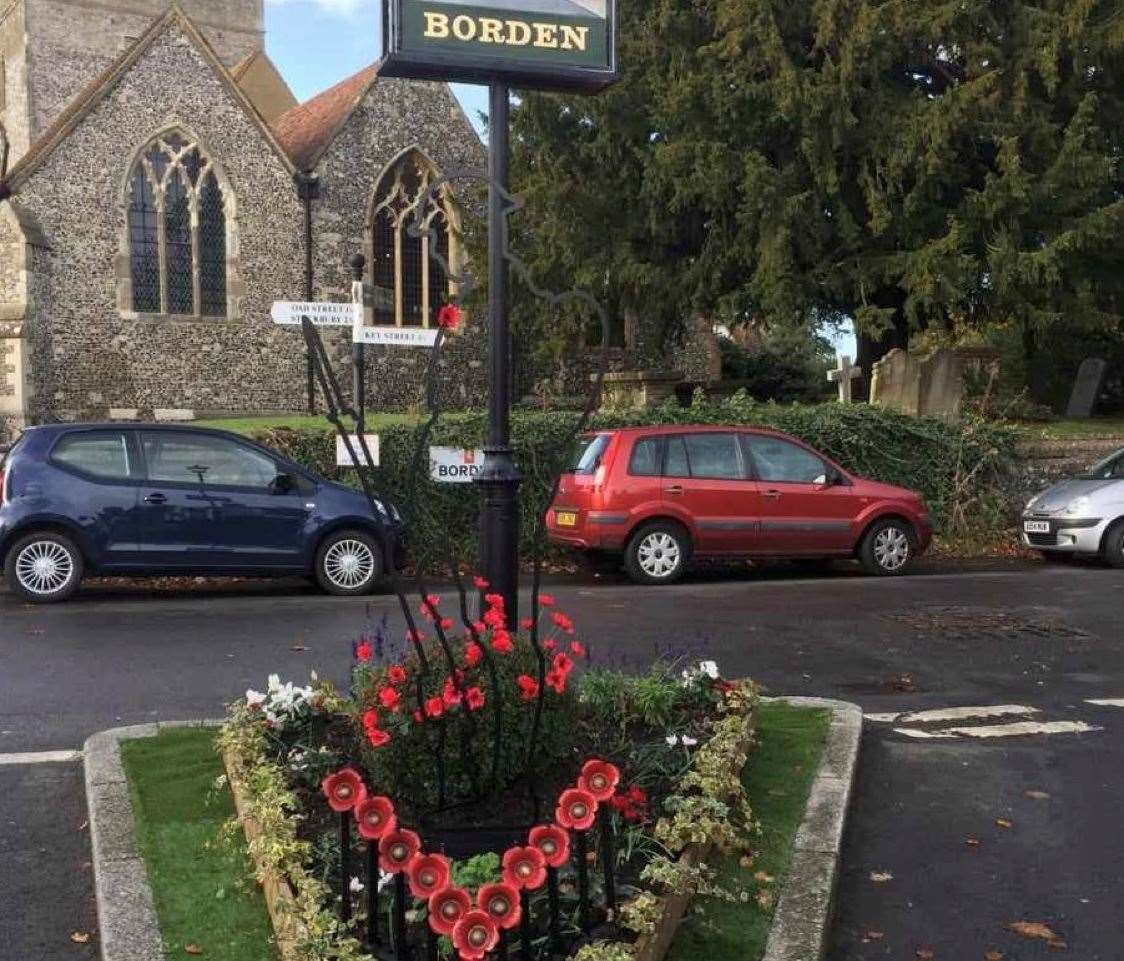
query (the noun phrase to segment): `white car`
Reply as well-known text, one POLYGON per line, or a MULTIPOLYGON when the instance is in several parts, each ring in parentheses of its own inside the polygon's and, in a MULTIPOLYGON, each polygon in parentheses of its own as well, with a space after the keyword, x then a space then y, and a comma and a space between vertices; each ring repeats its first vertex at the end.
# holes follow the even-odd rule
POLYGON ((1028 503, 1022 517, 1022 540, 1025 545, 1039 551, 1048 559, 1061 559, 1078 555, 1099 555, 1113 567, 1124 568, 1124 448, 1096 464, 1085 473, 1058 483, 1035 497, 1028 503))

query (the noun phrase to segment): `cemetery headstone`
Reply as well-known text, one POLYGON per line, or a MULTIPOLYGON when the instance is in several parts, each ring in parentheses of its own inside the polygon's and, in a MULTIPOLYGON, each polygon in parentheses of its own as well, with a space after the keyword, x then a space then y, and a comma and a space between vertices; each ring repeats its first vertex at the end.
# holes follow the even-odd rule
POLYGON ((959 415, 964 393, 963 362, 954 350, 942 349, 922 361, 902 349, 894 349, 872 367, 871 403, 916 416, 925 416, 951 420, 959 415))
POLYGON ((1102 389, 1107 369, 1107 362, 1100 358, 1087 358, 1082 362, 1075 380, 1066 413, 1067 417, 1076 418, 1087 418, 1092 416, 1099 395, 1102 389))
POLYGON ((837 384, 838 390, 838 398, 840 403, 848 404, 852 403, 853 391, 853 386, 852 382, 862 376, 862 368, 852 365, 850 356, 844 355, 840 357, 839 367, 828 372, 827 377, 829 381, 837 384))

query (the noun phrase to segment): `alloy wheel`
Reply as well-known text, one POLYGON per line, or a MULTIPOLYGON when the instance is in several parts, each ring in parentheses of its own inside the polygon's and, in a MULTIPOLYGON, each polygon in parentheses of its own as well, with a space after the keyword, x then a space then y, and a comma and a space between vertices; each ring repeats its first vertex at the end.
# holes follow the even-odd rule
POLYGON ((74 573, 74 561, 70 553, 60 544, 54 541, 33 541, 21 550, 16 560, 15 569, 19 584, 29 593, 39 596, 47 596, 57 593, 67 585, 74 573))
POLYGON ((648 535, 638 545, 638 560, 640 568, 650 577, 662 579, 668 577, 676 571, 682 559, 682 553, 679 543, 669 534, 659 530, 648 535))
POLYGON ((354 539, 344 539, 333 544, 326 553, 323 562, 325 575, 332 584, 338 588, 351 591, 360 588, 372 578, 375 568, 375 558, 370 547, 361 541, 354 539))
POLYGON ((875 539, 873 551, 876 561, 882 569, 892 572, 902 569, 908 561, 910 556, 910 544, 908 536, 901 528, 892 526, 880 531, 875 539))

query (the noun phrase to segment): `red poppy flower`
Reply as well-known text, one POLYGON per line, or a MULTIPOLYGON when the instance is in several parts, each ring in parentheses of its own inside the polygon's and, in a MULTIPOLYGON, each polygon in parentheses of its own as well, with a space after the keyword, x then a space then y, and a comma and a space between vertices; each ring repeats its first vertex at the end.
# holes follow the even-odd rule
POLYGON ((551 652, 555 651, 557 647, 557 642, 552 638, 546 640, 542 642, 542 646, 546 651, 551 652))
POLYGON ((465 662, 467 666, 474 667, 479 664, 483 657, 483 651, 481 647, 474 642, 469 642, 465 648, 465 662))
POLYGON ((586 650, 583 644, 579 641, 576 640, 570 643, 570 650, 574 657, 581 658, 585 657, 586 653, 586 650))
POLYGON ((471 711, 476 711, 482 709, 485 704, 485 695, 480 687, 475 686, 468 689, 465 693, 465 701, 467 708, 471 711))
POLYGON ((477 906, 491 917, 501 929, 509 930, 515 928, 521 920, 521 906, 518 888, 506 883, 493 883, 480 888, 477 897, 477 906))
POLYGON ((397 711, 400 705, 401 697, 398 691, 392 686, 385 686, 379 692, 379 702, 383 708, 392 711, 397 711))
POLYGON ((374 727, 368 727, 365 732, 368 740, 372 747, 376 748, 381 748, 390 742, 391 736, 387 731, 374 727))
POLYGON ((466 912, 455 925, 451 935, 454 947, 463 961, 478 961, 495 948, 499 938, 499 927, 487 912, 476 909, 466 912))
POLYGON ((478 590, 482 591, 490 589, 490 582, 485 578, 477 574, 473 579, 474 587, 478 590))
POLYGON ((428 903, 429 924, 435 933, 450 937, 456 924, 473 907, 469 893, 461 888, 448 886, 430 896, 428 903))
POLYGON ((387 679, 391 684, 396 685, 405 683, 407 679, 407 674, 405 669, 400 665, 392 665, 387 672, 387 679))
POLYGON ((384 796, 366 797, 355 809, 355 817, 358 831, 361 836, 368 840, 375 840, 396 829, 396 816, 392 802, 384 796))
POLYGON ((378 848, 380 869, 389 873, 396 874, 405 871, 412 860, 420 851, 421 843, 419 836, 414 832, 409 830, 397 828, 384 834, 380 840, 378 848))
POLYGON ((546 860, 543 852, 536 847, 528 846, 526 847, 512 847, 505 852, 502 861, 502 876, 504 882, 518 889, 534 890, 541 887, 546 881, 546 860))
POLYGON ((366 788, 359 773, 351 768, 345 768, 325 778, 322 784, 322 790, 325 795, 332 810, 339 812, 350 811, 363 800, 366 794, 366 788))
POLYGON ((364 641, 356 647, 355 653, 356 659, 360 662, 365 663, 370 661, 373 655, 373 647, 369 641, 364 641))
POLYGON ((555 814, 555 818, 558 824, 565 828, 572 830, 587 830, 593 825, 598 809, 598 803, 595 797, 586 790, 581 788, 571 788, 562 793, 555 814))
POLYGON ((555 605, 556 601, 554 596, 547 594, 539 594, 539 604, 544 607, 551 607, 555 605))
POLYGON ((535 624, 535 620, 531 618, 524 618, 520 620, 520 629, 528 631, 532 629, 535 624))
POLYGON ((438 718, 443 715, 445 708, 442 698, 438 697, 431 697, 425 703, 425 713, 427 717, 434 718, 438 718))
POLYGON ((421 724, 424 720, 424 715, 420 709, 416 709, 413 713, 413 720, 417 723, 421 724))
POLYGON ((459 326, 462 320, 462 311, 457 305, 449 303, 442 306, 439 310, 437 316, 437 322, 439 327, 445 330, 452 331, 456 330, 459 326))
POLYGON ((425 596, 424 602, 431 610, 435 611, 441 602, 441 598, 437 595, 433 594, 429 594, 425 596))
POLYGON ((620 773, 617 767, 610 763, 602 760, 591 760, 584 763, 578 782, 579 788, 589 792, 598 802, 605 802, 613 796, 620 781, 620 773))
POLYGON ((574 666, 573 660, 564 652, 560 652, 553 658, 553 669, 567 676, 572 670, 574 666))
POLYGON ((440 622, 440 626, 443 631, 447 632, 453 629, 455 625, 455 621, 451 618, 443 618, 440 622))
POLYGON ((378 714, 376 710, 372 708, 365 711, 362 716, 362 720, 363 726, 367 729, 378 727, 378 714))
POLYGON ((503 629, 506 625, 506 618, 504 613, 501 609, 493 608, 487 611, 483 616, 482 620, 486 628, 503 629))
POLYGON ((461 704, 463 698, 463 694, 457 687, 452 678, 448 678, 445 682, 442 693, 442 701, 446 708, 452 708, 461 704))
POLYGON ((554 868, 560 868, 568 861, 570 853, 570 841, 569 834, 564 830, 556 825, 545 825, 533 828, 529 835, 529 844, 543 853, 547 865, 554 868))
POLYGON ((426 900, 449 885, 451 878, 451 869, 449 860, 441 854, 418 854, 412 859, 407 867, 407 876, 411 894, 420 900, 426 900))
POLYGON ((423 643, 426 639, 426 635, 420 631, 416 630, 409 630, 407 633, 407 639, 410 643, 419 644, 423 643))
POLYGON ((567 682, 567 675, 557 670, 551 670, 545 675, 545 684, 560 695, 565 693, 567 682))
POLYGON ((520 690, 521 699, 524 701, 531 701, 538 697, 539 691, 539 684, 537 680, 527 675, 521 675, 515 680, 520 690))
POLYGON ((573 633, 574 627, 572 620, 566 615, 559 611, 554 611, 551 615, 552 622, 561 630, 567 633, 573 633))
POLYGON ((482 620, 478 620, 472 623, 472 630, 478 635, 482 635, 487 631, 488 627, 482 620))
POLYGON ((502 594, 494 593, 490 593, 485 595, 484 599, 487 604, 492 607, 501 609, 505 607, 505 600, 502 594))
POLYGON ((514 649, 513 641, 510 634, 505 630, 497 630, 494 635, 491 641, 492 648, 496 653, 504 655, 510 654, 514 649))

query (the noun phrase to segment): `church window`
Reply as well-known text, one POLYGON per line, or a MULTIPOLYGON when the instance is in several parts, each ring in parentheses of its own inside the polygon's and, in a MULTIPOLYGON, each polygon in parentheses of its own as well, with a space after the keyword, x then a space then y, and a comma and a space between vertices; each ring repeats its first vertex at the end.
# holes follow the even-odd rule
POLYGON ((226 317, 228 309, 227 200, 210 159, 201 148, 176 130, 163 134, 143 150, 129 180, 128 228, 129 264, 132 287, 132 309, 139 313, 160 313, 189 316, 226 317))
POLYGON ((374 313, 376 325, 434 327, 437 312, 449 299, 454 289, 448 274, 458 272, 459 241, 456 234, 452 196, 444 185, 435 191, 431 189, 439 175, 431 163, 416 150, 404 154, 384 175, 376 188, 372 221, 372 279, 375 290, 374 313), (417 229, 421 236, 412 236, 411 225, 417 229))

